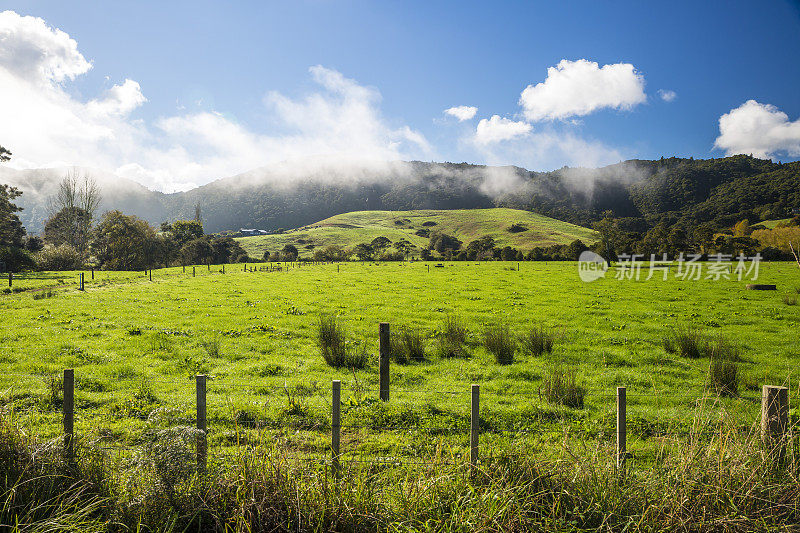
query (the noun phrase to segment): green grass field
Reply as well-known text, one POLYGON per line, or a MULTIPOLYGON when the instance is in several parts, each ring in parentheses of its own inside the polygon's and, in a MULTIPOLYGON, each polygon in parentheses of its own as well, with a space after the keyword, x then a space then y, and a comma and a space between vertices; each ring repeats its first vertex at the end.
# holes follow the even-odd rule
MULTIPOLYGON (((32 433, 55 437, 61 425, 57 393, 50 392, 48 377, 75 367, 79 434, 111 444, 140 444, 148 412, 158 407, 174 407, 185 422, 194 419, 194 374, 210 373, 209 422, 211 450, 223 450, 263 427, 301 429, 284 443, 295 453, 324 456, 328 447, 331 379, 343 380, 344 423, 374 429, 346 431, 342 448, 349 456, 427 458, 439 450, 460 458, 466 449, 470 383, 481 384, 486 447, 515 441, 509 430, 553 432, 558 441, 566 422, 580 439, 610 438, 613 426, 615 386, 627 385, 633 446, 640 449, 636 459, 646 463, 659 444, 650 438, 654 433, 687 430, 701 416, 731 415, 744 430, 757 421, 761 385, 793 382, 800 353, 797 342, 800 308, 782 300, 800 288, 800 271, 791 263, 762 265, 760 281, 778 284, 778 292, 745 291, 743 281, 624 280, 604 279, 590 283, 580 282, 575 263, 519 263, 459 263, 429 269, 425 262, 372 264, 354 263, 296 267, 280 272, 242 272, 242 265, 228 265, 226 270, 197 268, 197 278, 179 268, 154 271, 152 283, 141 273, 112 276, 100 273, 83 294, 74 286, 55 290, 52 297, 35 299, 36 291, 2 295, 0 399, 32 433), (665 352, 661 340, 674 327, 690 324, 699 327, 710 337, 721 336, 741 346, 740 397, 730 399, 710 397, 706 388, 708 359, 688 359, 665 352), (378 323, 419 328, 428 340, 425 362, 392 366, 392 400, 386 405, 376 401, 378 323), (517 336, 535 324, 556 328, 560 337, 552 354, 536 357, 517 352, 514 364, 500 366, 479 343, 485 326, 506 323, 517 336), (325 365, 315 341, 317 319, 322 314, 338 314, 347 331, 349 342, 373 355, 367 369, 350 372, 325 365), (559 364, 573 367, 587 392, 583 409, 552 406, 539 396, 543 377, 559 364), (470 358, 441 359, 433 353, 435 336, 447 316, 459 316, 467 326, 470 358), (451 428, 457 433, 429 439, 432 428, 451 428)), ((59 273, 60 279, 77 279, 77 273, 59 273)))
POLYGON ((349 249, 361 243, 369 243, 377 237, 383 236, 395 242, 405 239, 419 248, 427 247, 428 239, 415 234, 422 228, 455 236, 466 245, 473 240, 486 236, 494 237, 497 247, 510 246, 526 251, 536 246, 547 246, 555 244, 567 244, 577 239, 589 243, 596 238, 596 233, 592 230, 526 211, 504 208, 489 209, 393 211, 363 211, 341 214, 304 227, 292 230, 282 234, 241 238, 237 239, 251 257, 262 257, 265 250, 272 252, 278 251, 288 244, 296 245, 302 257, 312 256, 315 249, 335 244, 349 249), (523 224, 528 230, 515 233, 508 230, 515 223, 523 224))

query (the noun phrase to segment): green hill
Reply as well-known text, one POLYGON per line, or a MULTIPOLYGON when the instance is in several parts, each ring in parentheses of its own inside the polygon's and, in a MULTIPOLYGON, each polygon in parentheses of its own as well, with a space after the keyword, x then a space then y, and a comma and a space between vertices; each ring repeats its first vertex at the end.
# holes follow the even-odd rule
POLYGON ((466 245, 471 241, 487 236, 492 237, 498 247, 509 246, 526 251, 536 246, 547 246, 555 244, 567 244, 577 239, 589 243, 595 239, 595 231, 526 211, 506 208, 485 209, 435 210, 387 211, 359 211, 340 214, 315 223, 280 234, 236 238, 252 257, 262 257, 265 250, 272 252, 280 250, 287 244, 294 244, 300 252, 301 257, 308 257, 318 248, 335 244, 349 249, 361 243, 368 243, 380 236, 386 237, 394 243, 405 239, 420 249, 427 247, 429 239, 417 232, 439 232, 456 237, 466 245), (515 233, 510 229, 513 224, 521 226, 515 233))

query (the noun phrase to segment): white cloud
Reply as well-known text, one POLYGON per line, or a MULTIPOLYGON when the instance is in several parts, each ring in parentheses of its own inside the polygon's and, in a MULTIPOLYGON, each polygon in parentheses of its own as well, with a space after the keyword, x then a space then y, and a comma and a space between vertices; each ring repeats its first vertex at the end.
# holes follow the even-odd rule
POLYGON ((87 107, 91 111, 97 114, 112 115, 127 115, 132 111, 143 104, 147 101, 142 92, 139 83, 130 79, 126 79, 122 85, 115 85, 110 89, 102 100, 96 100, 90 101, 87 107))
POLYGON ((12 11, 2 11, 0 15, 0 66, 17 77, 36 84, 45 84, 71 79, 88 71, 92 66, 77 49, 77 43, 62 31, 49 27, 43 19, 32 17, 23 17, 12 11))
POLYGON ((264 102, 271 114, 268 122, 281 130, 271 134, 257 133, 230 116, 210 111, 166 116, 150 123, 129 117, 131 112, 148 102, 138 82, 127 79, 98 98, 83 102, 70 94, 63 84, 88 71, 92 66, 78 50, 77 43, 64 32, 50 27, 41 19, 7 11, 0 14, 0 126, 0 142, 15 154, 10 164, 19 169, 79 165, 112 170, 163 191, 180 190, 258 167, 292 159, 346 161, 409 159, 432 155, 432 149, 423 135, 406 125, 391 125, 380 115, 380 92, 321 66, 311 67, 310 74, 320 89, 299 99, 277 93, 268 93, 264 102))
POLYGON ((573 116, 583 116, 603 108, 628 109, 646 101, 643 76, 637 72, 632 64, 625 63, 609 64, 599 67, 598 63, 582 59, 575 61, 563 60, 555 67, 549 67, 546 80, 534 86, 530 85, 522 91, 519 101, 524 110, 525 118, 534 121, 564 119, 573 116))
POLYGON ((481 119, 477 126, 474 138, 477 144, 484 145, 506 141, 529 133, 532 129, 531 125, 521 121, 517 122, 494 114, 490 119, 481 119))
POLYGON ((723 115, 719 118, 719 127, 720 133, 715 142, 715 147, 725 150, 726 155, 743 154, 751 154, 756 157, 763 158, 768 158, 778 153, 785 153, 790 156, 800 156, 800 120, 790 121, 788 115, 771 104, 762 104, 754 100, 749 101, 723 115))
POLYGON ((674 91, 670 90, 659 89, 657 92, 659 96, 663 101, 667 102, 671 102, 675 100, 678 94, 674 91))
POLYGON ((468 120, 473 118, 477 112, 478 108, 471 106, 465 106, 457 106, 446 109, 444 113, 452 116, 456 118, 461 122, 462 121, 468 120))

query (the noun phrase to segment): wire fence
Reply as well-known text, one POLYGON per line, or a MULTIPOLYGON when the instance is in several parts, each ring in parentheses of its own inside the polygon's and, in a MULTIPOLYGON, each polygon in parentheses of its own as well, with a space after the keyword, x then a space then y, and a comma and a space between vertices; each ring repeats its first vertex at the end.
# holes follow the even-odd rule
MULTIPOLYGON (((759 422, 764 415, 764 402, 750 397, 724 397, 703 392, 698 394, 642 389, 624 389, 622 415, 624 428, 620 434, 619 392, 593 391, 595 416, 546 402, 540 391, 511 391, 472 387, 468 390, 415 389, 392 389, 393 400, 385 403, 365 392, 365 387, 356 381, 344 389, 354 395, 334 410, 333 393, 342 383, 322 384, 280 385, 264 380, 262 384, 227 378, 198 379, 159 379, 121 376, 114 381, 165 385, 173 395, 195 396, 195 400, 174 401, 157 406, 140 399, 135 392, 110 408, 81 401, 75 409, 75 392, 84 393, 81 386, 108 376, 72 374, 67 379, 67 372, 3 373, 0 378, 15 380, 11 387, 0 387, 0 407, 13 410, 20 399, 13 389, 30 389, 25 380, 39 380, 46 394, 63 396, 50 398, 52 408, 61 402, 64 419, 75 420, 75 429, 70 428, 68 440, 91 436, 103 452, 119 454, 142 453, 159 433, 175 427, 198 427, 197 449, 207 450, 210 439, 213 458, 231 448, 253 448, 275 440, 279 434, 303 441, 301 434, 311 434, 309 459, 326 464, 371 464, 389 466, 454 466, 457 462, 473 464, 480 437, 485 443, 499 439, 524 441, 534 439, 545 442, 568 437, 620 445, 622 437, 624 453, 628 433, 639 442, 651 439, 710 439, 728 437, 746 437, 761 434, 759 422), (269 417, 256 408, 254 412, 232 400, 222 386, 238 391, 261 388, 288 402, 269 417), (638 406, 635 400, 654 397, 688 402, 697 407, 690 418, 653 419, 649 404, 638 406), (462 398, 463 410, 430 410, 431 402, 403 403, 420 396, 462 398), (495 401, 520 399, 528 404, 533 396, 543 400, 533 410, 510 414, 498 410, 495 401), (448 446, 450 460, 429 460, 437 446, 448 446), (401 454, 375 455, 374 451, 386 451, 399 447, 401 454), (320 437, 331 435, 332 445, 321 444, 320 437), (394 413, 388 407, 395 403, 406 407, 394 413), (389 443, 380 441, 385 433, 392 433, 389 443), (125 425, 125 429, 109 429, 116 424, 125 425), (475 454, 470 460, 464 458, 469 451, 475 454), (343 438, 345 450, 337 449, 343 438), (738 418, 731 413, 739 408, 738 418)), ((58 413, 34 411, 39 420, 52 420, 58 413)), ((788 423, 780 430, 785 433, 792 431, 788 423)), ((788 390, 785 409, 788 413, 788 390)))

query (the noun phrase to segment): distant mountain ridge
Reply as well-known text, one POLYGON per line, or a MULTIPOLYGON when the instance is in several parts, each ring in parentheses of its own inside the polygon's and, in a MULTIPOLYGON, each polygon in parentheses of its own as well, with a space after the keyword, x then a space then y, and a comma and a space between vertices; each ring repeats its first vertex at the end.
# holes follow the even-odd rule
MULTIPOLYGON (((746 217, 753 221, 786 217, 800 205, 800 162, 783 164, 744 156, 702 160, 675 158, 627 161, 597 169, 567 168, 549 172, 530 171, 517 167, 493 167, 463 163, 394 162, 378 167, 327 168, 323 166, 312 170, 265 168, 218 180, 186 192, 168 194, 152 191, 137 183, 102 171, 80 168, 96 178, 104 196, 101 210, 116 209, 139 216, 156 225, 165 220, 194 217, 194 206, 200 204, 207 232, 216 232, 244 227, 271 230, 300 227, 340 213, 368 210, 461 209, 500 207, 523 209, 587 227, 607 210, 644 228, 662 221, 692 224, 709 221, 723 225, 746 217)), ((21 219, 30 233, 40 231, 47 216, 46 200, 69 169, 16 170, 0 166, 0 182, 17 186, 23 191, 21 219)))

